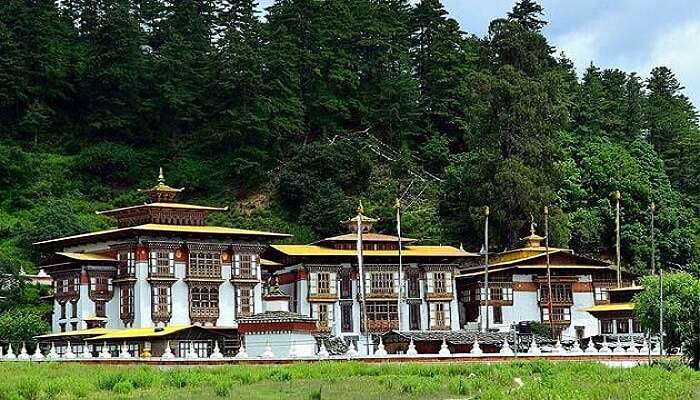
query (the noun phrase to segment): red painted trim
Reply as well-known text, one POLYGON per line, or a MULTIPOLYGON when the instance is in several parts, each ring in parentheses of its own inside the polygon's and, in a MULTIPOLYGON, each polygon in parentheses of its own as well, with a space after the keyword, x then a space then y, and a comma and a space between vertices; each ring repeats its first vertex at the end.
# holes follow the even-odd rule
POLYGON ((318 332, 318 328, 316 322, 277 322, 253 323, 239 322, 238 331, 242 333, 253 333, 276 332, 285 332, 289 331, 306 332, 318 332))

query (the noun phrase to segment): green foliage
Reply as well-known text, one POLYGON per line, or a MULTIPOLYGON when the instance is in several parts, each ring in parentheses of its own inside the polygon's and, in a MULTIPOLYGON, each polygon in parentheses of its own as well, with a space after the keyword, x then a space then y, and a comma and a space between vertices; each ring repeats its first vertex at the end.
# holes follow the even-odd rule
POLYGON ((35 336, 43 334, 49 331, 50 327, 45 321, 42 315, 27 309, 16 309, 3 313, 0 317, 0 335, 2 341, 12 343, 14 347, 21 342, 32 342, 35 336))
MULTIPOLYGON (((688 273, 665 273, 663 283, 663 294, 664 298, 663 309, 663 320, 666 349, 682 345, 691 364, 695 369, 699 369, 700 357, 700 279, 694 277, 688 273)), ((642 281, 645 290, 635 297, 635 314, 645 328, 656 334, 660 332, 660 280, 658 276, 647 276, 642 281)))
POLYGON ((5 270, 32 269, 39 257, 31 242, 108 227, 111 223, 93 214, 96 210, 142 203, 146 198, 133 189, 151 186, 158 166, 164 167, 169 184, 186 187, 186 201, 229 206, 231 211, 213 216, 210 222, 253 229, 269 229, 296 235, 288 241, 307 242, 339 232, 339 221, 350 216, 361 198, 369 215, 379 217, 378 230, 395 233, 394 198, 405 194, 404 234, 431 243, 460 244, 474 251, 481 246, 484 206, 490 206, 493 249, 512 247, 527 232, 531 213, 542 231, 542 207, 550 206, 550 243, 593 256, 610 256, 614 244, 611 191, 622 191, 623 260, 628 268, 641 274, 649 270, 651 255, 649 204, 656 202, 656 262, 686 265, 693 271, 700 271, 700 131, 697 114, 672 71, 660 65, 643 82, 636 73, 590 66, 579 81, 572 63, 552 47, 543 33, 543 7, 533 0, 519 0, 508 14, 491 22, 485 38, 465 33, 439 0, 410 1, 330 0, 274 1, 263 16, 255 0, 217 1, 114 0, 55 2, 10 0, 0 5, 0 126, 6 134, 0 141, 0 261, 5 270))

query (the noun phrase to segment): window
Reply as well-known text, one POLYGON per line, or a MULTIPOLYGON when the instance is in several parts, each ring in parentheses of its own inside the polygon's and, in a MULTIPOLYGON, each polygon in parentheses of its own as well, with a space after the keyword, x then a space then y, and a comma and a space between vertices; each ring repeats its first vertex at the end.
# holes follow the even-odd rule
POLYGON ((120 318, 125 321, 132 321, 134 317, 134 289, 133 285, 125 285, 120 288, 120 318))
POLYGON ((594 300, 597 302, 607 301, 608 299, 608 288, 606 287, 600 287, 596 286, 595 288, 594 286, 594 300))
POLYGON ((319 327, 324 328, 331 328, 333 323, 333 305, 325 304, 312 304, 312 317, 315 317, 319 322, 319 327))
POLYGON ((90 288, 92 296, 103 297, 108 297, 112 290, 112 285, 108 277, 101 277, 90 277, 90 288))
POLYGON ((317 293, 322 294, 328 294, 330 291, 330 273, 321 272, 317 274, 318 280, 317 293))
POLYGON ((394 274, 391 272, 371 272, 370 275, 370 293, 375 294, 389 294, 394 293, 394 274))
MULTIPOLYGON (((570 308, 566 307, 552 307, 552 318, 553 322, 566 322, 571 320, 570 308)), ((542 307, 542 322, 549 322, 549 311, 548 307, 542 307)))
POLYGON ((78 322, 71 322, 71 330, 74 331, 78 330, 78 322))
MULTIPOLYGON (((572 298, 571 284, 567 283, 552 283, 552 303, 563 303, 565 304, 572 303, 573 297, 572 298)), ((540 284, 540 294, 541 302, 545 303, 549 302, 549 292, 547 284, 540 284)))
POLYGON ((119 260, 118 271, 119 276, 135 276, 135 257, 134 252, 130 251, 120 251, 117 255, 117 259, 119 260))
POLYGON ((174 276, 174 253, 166 251, 152 251, 150 259, 150 271, 152 276, 174 276))
POLYGON ((78 302, 76 301, 72 301, 71 304, 72 318, 77 318, 78 316, 78 302))
POLYGON ((427 293, 452 293, 452 284, 451 273, 447 272, 426 272, 427 286, 427 293))
POLYGON ((617 319, 616 322, 617 334, 625 334, 629 333, 629 320, 627 319, 617 319))
POLYGON ((60 332, 66 332, 66 323, 64 322, 60 323, 59 322, 60 332))
POLYGON ((448 329, 450 326, 450 312, 449 303, 430 303, 430 329, 448 329))
POLYGON ((253 288, 237 288, 238 296, 238 312, 239 316, 245 316, 250 315, 254 313, 254 309, 253 288))
POLYGON ((182 341, 178 343, 178 353, 179 357, 185 357, 189 352, 190 347, 190 343, 192 343, 192 348, 197 354, 199 358, 207 358, 209 355, 209 343, 206 341, 195 341, 191 342, 187 341, 182 341))
POLYGON ((500 283, 498 286, 494 287, 490 285, 490 300, 510 302, 513 301, 513 291, 511 286, 502 286, 500 283))
POLYGON ((398 320, 397 306, 397 302, 367 302, 366 309, 367 307, 367 319, 374 321, 394 321, 398 320))
POLYGON ((613 320, 609 319, 602 319, 604 320, 600 320, 601 334, 613 334, 613 320))
POLYGON ((105 302, 103 301, 96 301, 95 304, 95 316, 100 317, 106 317, 106 311, 105 302))
POLYGON ((445 273, 443 272, 437 272, 433 274, 434 284, 434 293, 444 293, 446 292, 446 288, 445 273))
POLYGON ((190 252, 188 270, 188 276, 194 277, 217 278, 221 278, 221 270, 220 253, 208 252, 190 252))
POLYGON ((315 295, 319 294, 324 295, 336 295, 336 278, 337 274, 332 272, 311 272, 309 275, 309 292, 311 295, 315 295))
POLYGON ((633 319, 632 322, 632 329, 633 333, 643 333, 643 329, 640 321, 636 319, 633 319))
POLYGON ((353 312, 352 314, 353 306, 352 302, 341 302, 341 332, 353 332, 353 312))
POLYGON ((219 296, 218 287, 214 286, 194 286, 190 288, 190 313, 193 318, 198 318, 214 319, 218 317, 218 298, 219 296))
POLYGON ((61 319, 65 319, 66 317, 66 304, 67 303, 64 302, 60 303, 60 317, 61 319))
POLYGON ((169 321, 171 313, 171 289, 169 286, 157 285, 152 287, 152 316, 154 321, 162 322, 169 321))
POLYGON ((502 307, 500 306, 494 306, 493 309, 493 322, 497 324, 499 324, 503 323, 502 307))
POLYGON ((234 254, 234 276, 249 278, 257 278, 256 256, 249 254, 234 254))
POLYGON ((420 296, 419 276, 417 271, 406 271, 407 287, 407 297, 412 298, 419 298, 420 296))
POLYGON ((421 303, 409 303, 409 330, 421 330, 421 303))
POLYGON ((340 297, 344 299, 348 299, 352 298, 352 281, 349 273, 342 273, 340 281, 340 297))

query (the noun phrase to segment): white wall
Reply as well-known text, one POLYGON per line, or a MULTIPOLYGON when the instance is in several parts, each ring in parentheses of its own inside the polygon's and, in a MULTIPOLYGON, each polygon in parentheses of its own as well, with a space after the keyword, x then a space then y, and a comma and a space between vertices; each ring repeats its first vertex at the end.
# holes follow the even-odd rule
POLYGON ((172 284, 171 290, 172 312, 171 318, 169 324, 171 325, 186 324, 190 324, 189 309, 189 291, 187 283, 182 279, 186 279, 186 264, 183 262, 175 262, 174 267, 175 278, 178 280, 172 284))
POLYGON ((294 348, 297 356, 308 357, 316 356, 316 342, 314 336, 309 333, 268 333, 266 334, 245 334, 244 338, 245 348, 249 356, 254 357, 260 357, 265 350, 268 343, 276 357, 287 357, 290 351, 291 343, 294 343, 294 348))
POLYGON ((230 281, 232 268, 230 263, 226 264, 222 264, 222 277, 224 280, 219 288, 219 318, 216 323, 217 326, 230 326, 234 325, 236 307, 235 298, 235 291, 233 286, 230 281))

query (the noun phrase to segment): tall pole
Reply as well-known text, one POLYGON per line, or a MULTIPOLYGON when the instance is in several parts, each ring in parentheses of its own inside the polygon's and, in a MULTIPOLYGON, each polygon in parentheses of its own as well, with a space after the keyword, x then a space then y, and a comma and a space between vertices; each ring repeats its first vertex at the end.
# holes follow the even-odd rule
POLYGON ((660 279, 659 278, 660 288, 660 310, 659 331, 659 335, 660 355, 663 356, 664 348, 664 328, 663 324, 664 318, 663 316, 664 312, 664 308, 663 285, 663 269, 664 268, 660 267, 659 275, 660 279))
POLYGON ((365 287, 363 265, 363 229, 362 218, 364 210, 361 201, 360 202, 357 211, 357 243, 356 245, 357 249, 358 269, 360 288, 360 298, 362 303, 362 307, 364 331, 367 339, 367 354, 370 355, 370 338, 368 326, 367 310, 365 296, 365 287))
POLYGON ((652 275, 656 275, 655 268, 655 251, 654 224, 654 220, 655 204, 653 201, 650 206, 651 218, 650 222, 651 226, 650 228, 651 230, 651 271, 652 275))
POLYGON ((621 196, 619 191, 614 191, 614 197, 616 201, 616 255, 617 277, 617 286, 619 289, 622 285, 621 262, 620 236, 620 200, 621 196))
POLYGON ((489 220, 490 210, 488 206, 484 210, 485 219, 484 238, 485 274, 484 273, 485 301, 485 331, 488 332, 489 328, 489 301, 490 297, 489 278, 489 220))
POLYGON ((546 205, 544 208, 545 236, 545 243, 546 265, 547 276, 548 296, 548 312, 550 329, 551 337, 554 338, 555 332, 554 334, 553 311, 553 302, 552 293, 551 272, 550 264, 549 245, 548 222, 548 208, 546 205))
POLYGON ((401 215, 401 204, 399 199, 397 198, 395 202, 396 213, 397 223, 398 245, 399 270, 398 275, 398 283, 397 316, 398 326, 398 330, 401 331, 401 316, 402 294, 402 288, 404 280, 403 274, 402 253, 402 248, 401 215))

